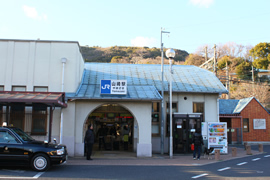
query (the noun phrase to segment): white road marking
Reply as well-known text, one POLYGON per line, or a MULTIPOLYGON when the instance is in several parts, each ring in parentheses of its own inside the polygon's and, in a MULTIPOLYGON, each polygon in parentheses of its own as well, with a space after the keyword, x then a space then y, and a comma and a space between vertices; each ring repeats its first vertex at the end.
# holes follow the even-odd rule
POLYGON ((194 179, 208 175, 208 174, 205 173, 200 175, 195 176, 191 177, 194 179))
POLYGON ((256 161, 262 159, 260 158, 254 158, 256 159, 252 159, 252 161, 256 161))
POLYGON ((13 170, 7 169, 3 169, 1 170, 6 171, 18 173, 24 173, 26 171, 22 170, 13 170))
POLYGON ((232 167, 227 167, 225 168, 219 169, 216 171, 222 171, 230 169, 232 167))
POLYGON ((40 172, 36 174, 33 178, 33 179, 37 179, 38 178, 43 174, 46 172, 40 172))
POLYGON ((270 155, 266 155, 263 157, 270 157, 270 155))
POLYGON ((243 162, 236 165, 240 166, 246 164, 247 164, 247 162, 243 162))
POLYGON ((46 172, 40 172, 35 175, 36 176, 30 177, 8 177, 10 176, 6 177, 0 177, 0 179, 38 179, 41 175, 45 173, 46 172))

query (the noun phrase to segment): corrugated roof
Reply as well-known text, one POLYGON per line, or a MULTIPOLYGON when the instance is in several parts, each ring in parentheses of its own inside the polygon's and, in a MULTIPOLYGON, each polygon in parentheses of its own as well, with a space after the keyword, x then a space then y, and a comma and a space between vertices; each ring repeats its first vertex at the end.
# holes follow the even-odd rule
POLYGON ((237 105, 239 101, 240 100, 230 99, 220 99, 219 102, 219 114, 233 114, 236 106, 237 106, 237 105))
MULTIPOLYGON (((123 64, 101 63, 85 63, 85 69, 82 81, 80 86, 76 94, 73 98, 85 98, 89 99, 93 98, 97 98, 100 96, 96 90, 100 88, 100 81, 105 79, 118 80, 127 80, 128 87, 128 91, 130 94, 137 93, 143 93, 138 91, 143 87, 147 87, 147 88, 143 88, 144 93, 142 94, 147 94, 146 100, 147 99, 157 98, 156 94, 152 95, 150 94, 154 92, 153 87, 158 91, 162 91, 161 65, 135 64, 123 64), (151 89, 149 87, 153 86, 151 89)), ((183 65, 173 65, 172 86, 173 92, 203 93, 228 93, 225 87, 213 73, 204 69, 195 66, 183 65)), ((164 91, 168 91, 170 76, 169 65, 164 65, 164 91)))
POLYGON ((229 99, 220 99, 219 102, 219 114, 240 114, 243 109, 249 104, 252 99, 254 99, 269 113, 255 97, 248 97, 250 98, 239 99, 241 100, 229 99))

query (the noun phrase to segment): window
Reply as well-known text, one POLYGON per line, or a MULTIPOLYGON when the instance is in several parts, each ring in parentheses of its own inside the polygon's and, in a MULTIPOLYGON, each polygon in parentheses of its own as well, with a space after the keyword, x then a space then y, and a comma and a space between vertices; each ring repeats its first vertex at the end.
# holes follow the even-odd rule
POLYGON ((8 143, 12 144, 19 143, 19 140, 17 139, 11 134, 7 131, 0 131, 0 143, 8 143))
POLYGON ((48 92, 48 87, 39 86, 35 86, 34 88, 34 92, 48 92))
POLYGON ((17 104, 12 104, 11 106, 11 110, 10 117, 11 123, 13 126, 21 129, 24 130, 24 126, 25 112, 25 108, 24 104, 23 104, 15 103, 17 104))
POLYGON ((160 133, 160 103, 158 102, 153 102, 152 105, 152 134, 159 135, 160 133))
POLYGON ((243 118, 243 132, 249 132, 249 119, 247 118, 243 118))
MULTIPOLYGON (((169 136, 170 134, 170 105, 167 101, 166 112, 167 112, 166 121, 166 136, 169 136)), ((177 112, 178 112, 177 102, 176 104, 176 102, 172 102, 172 113, 177 112)))
POLYGON ((31 134, 34 135, 46 135, 47 125, 47 107, 43 105, 33 105, 32 122, 32 129, 31 134))
POLYGON ((1 86, 0 84, 0 91, 4 91, 4 86, 1 86))
POLYGON ((24 86, 12 86, 12 91, 26 91, 26 87, 24 86))
POLYGON ((193 102, 193 113, 202 113, 202 117, 203 116, 202 118, 204 123, 204 103, 202 102, 193 102))

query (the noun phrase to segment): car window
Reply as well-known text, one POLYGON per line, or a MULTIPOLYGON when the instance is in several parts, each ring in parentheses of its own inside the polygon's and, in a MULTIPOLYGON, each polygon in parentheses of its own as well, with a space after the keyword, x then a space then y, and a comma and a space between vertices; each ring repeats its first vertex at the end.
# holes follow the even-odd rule
POLYGON ((34 139, 30 136, 20 129, 18 128, 14 128, 13 131, 14 131, 25 141, 33 141, 34 139))
POLYGON ((6 131, 0 131, 0 143, 9 143, 13 144, 15 143, 19 143, 19 142, 10 132, 6 131))

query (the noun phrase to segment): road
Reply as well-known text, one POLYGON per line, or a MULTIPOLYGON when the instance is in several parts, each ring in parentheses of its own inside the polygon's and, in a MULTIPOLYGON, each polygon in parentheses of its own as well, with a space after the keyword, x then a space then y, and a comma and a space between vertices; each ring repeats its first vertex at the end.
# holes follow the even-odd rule
POLYGON ((70 165, 54 166, 50 169, 48 171, 39 173, 27 168, 10 168, 2 167, 0 170, 0 178, 5 179, 39 179, 43 180, 48 179, 120 179, 128 179, 132 180, 138 179, 147 180, 151 179, 155 180, 164 179, 170 180, 171 179, 243 179, 270 179, 270 146, 264 146, 264 153, 263 154, 244 157, 226 161, 222 161, 206 165, 196 166, 174 166, 176 165, 167 166, 153 165, 149 166, 135 165, 116 166, 106 165, 70 165))

